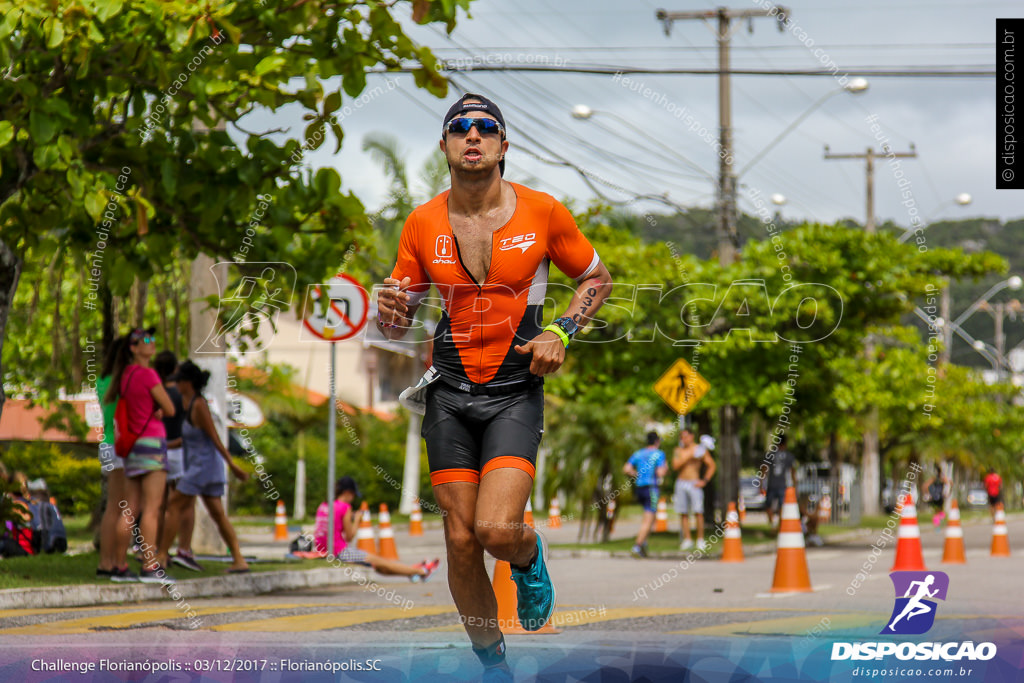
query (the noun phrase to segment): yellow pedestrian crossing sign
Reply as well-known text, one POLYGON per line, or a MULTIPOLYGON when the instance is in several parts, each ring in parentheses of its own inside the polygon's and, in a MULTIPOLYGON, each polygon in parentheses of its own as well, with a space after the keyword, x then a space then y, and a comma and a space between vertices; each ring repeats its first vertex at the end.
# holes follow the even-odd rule
POLYGON ((684 359, 680 358, 654 383, 654 391, 678 414, 683 415, 688 413, 710 389, 710 383, 687 363, 684 359))

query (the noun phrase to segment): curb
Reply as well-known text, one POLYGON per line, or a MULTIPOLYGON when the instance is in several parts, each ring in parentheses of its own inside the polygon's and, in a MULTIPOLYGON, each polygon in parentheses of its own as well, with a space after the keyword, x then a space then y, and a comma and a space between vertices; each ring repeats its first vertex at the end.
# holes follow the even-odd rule
POLYGON ((330 568, 319 569, 260 572, 231 576, 211 577, 177 581, 173 584, 113 583, 109 585, 91 584, 30 589, 21 588, 0 590, 0 609, 54 608, 90 606, 171 599, 253 595, 278 591, 341 585, 356 583, 351 576, 330 568))

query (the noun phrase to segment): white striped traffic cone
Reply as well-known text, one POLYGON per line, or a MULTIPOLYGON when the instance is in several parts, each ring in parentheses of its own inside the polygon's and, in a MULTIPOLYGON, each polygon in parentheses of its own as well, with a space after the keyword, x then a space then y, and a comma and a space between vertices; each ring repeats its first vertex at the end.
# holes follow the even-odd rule
POLYGON ((274 541, 288 540, 287 515, 285 505, 281 499, 277 501, 275 516, 275 528, 274 541))
POLYGON ((361 505, 360 510, 360 521, 356 537, 356 541, 357 549, 373 554, 375 550, 374 534, 372 524, 372 517, 367 502, 364 501, 361 505))
POLYGON ((410 513, 409 536, 423 536, 422 515, 421 507, 418 499, 416 498, 412 512, 410 513))
POLYGON ((957 501, 956 499, 952 499, 947 521, 947 528, 945 537, 944 550, 942 560, 943 563, 966 563, 965 548, 963 538, 963 532, 960 520, 960 513, 957 501))
POLYGON ((726 523, 723 540, 723 553, 720 561, 725 562, 743 562, 744 558, 743 554, 739 518, 735 503, 729 502, 726 519, 726 523))
POLYGON ((660 497, 657 505, 655 519, 655 532, 668 532, 668 522, 667 503, 665 497, 660 497))
POLYGON ((1004 509, 1002 503, 997 503, 995 514, 990 556, 995 557, 1009 557, 1011 554, 1008 540, 1004 509))
POLYGON ((560 507, 557 497, 553 497, 549 507, 549 512, 548 527, 552 529, 557 529, 562 527, 560 507))
POLYGON ((390 516, 388 508, 383 502, 380 506, 378 521, 379 525, 378 548, 378 555, 383 558, 397 560, 399 559, 393 531, 390 521, 390 516))
POLYGON ((786 490, 777 540, 777 553, 775 569, 771 592, 809 592, 813 590, 810 581, 803 534, 801 528, 800 515, 795 488, 789 486, 786 490))
POLYGON ((890 571, 926 571, 923 556, 916 508, 910 495, 905 493, 902 498, 900 525, 897 538, 896 557, 894 564, 890 571))

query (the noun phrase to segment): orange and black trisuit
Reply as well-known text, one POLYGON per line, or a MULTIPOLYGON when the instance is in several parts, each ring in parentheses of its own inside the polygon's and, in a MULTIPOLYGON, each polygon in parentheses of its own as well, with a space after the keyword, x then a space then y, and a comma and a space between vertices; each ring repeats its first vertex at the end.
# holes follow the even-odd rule
POLYGON ((518 201, 511 220, 492 234, 490 267, 483 282, 477 282, 463 265, 448 217, 448 191, 414 210, 403 227, 393 279, 411 278, 410 305, 419 305, 433 283, 443 300, 444 310, 434 335, 433 363, 442 380, 430 386, 422 431, 427 447, 433 485, 454 481, 479 482, 480 475, 499 467, 518 467, 532 475, 543 424, 543 381, 529 372, 531 357, 514 351, 541 333, 549 262, 578 282, 586 278, 599 264, 598 254, 577 227, 569 211, 550 195, 512 183, 518 201))

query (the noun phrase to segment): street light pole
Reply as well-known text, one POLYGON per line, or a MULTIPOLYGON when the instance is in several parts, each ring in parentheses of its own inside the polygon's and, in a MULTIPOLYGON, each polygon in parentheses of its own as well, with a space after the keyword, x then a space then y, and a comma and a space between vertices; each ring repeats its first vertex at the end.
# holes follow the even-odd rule
POLYGON ((809 116, 819 108, 828 100, 839 93, 846 92, 857 94, 864 92, 869 88, 869 82, 863 78, 854 78, 844 86, 833 90, 822 96, 809 107, 785 129, 780 133, 763 149, 754 157, 738 172, 737 176, 741 177, 809 116))
MULTIPOLYGON (((655 17, 663 22, 666 35, 670 34, 673 21, 699 19, 707 23, 717 19, 718 69, 720 135, 718 193, 718 218, 717 231, 719 264, 728 266, 735 262, 739 242, 736 229, 737 215, 731 121, 730 48, 733 29, 732 19, 746 19, 751 22, 758 17, 775 17, 780 31, 790 10, 776 5, 771 10, 757 9, 730 9, 722 6, 715 10, 686 12, 668 12, 659 8, 655 17)), ((737 408, 732 405, 725 405, 719 411, 720 427, 719 441, 721 469, 722 495, 718 506, 724 519, 727 503, 738 499, 739 486, 740 452, 737 408)))
MULTIPOLYGON (((862 474, 862 501, 864 514, 872 515, 880 513, 881 478, 878 428, 879 418, 877 406, 873 406, 868 416, 868 423, 863 433, 862 474)), ((866 176, 866 211, 865 232, 873 235, 876 231, 874 203, 874 165, 875 151, 869 146, 864 154, 832 154, 826 145, 824 159, 864 159, 866 176)), ((882 150, 886 158, 916 158, 916 152, 911 144, 911 152, 895 153, 887 146, 882 150)), ((874 341, 867 337, 864 344, 865 355, 870 365, 874 363, 874 341)))

